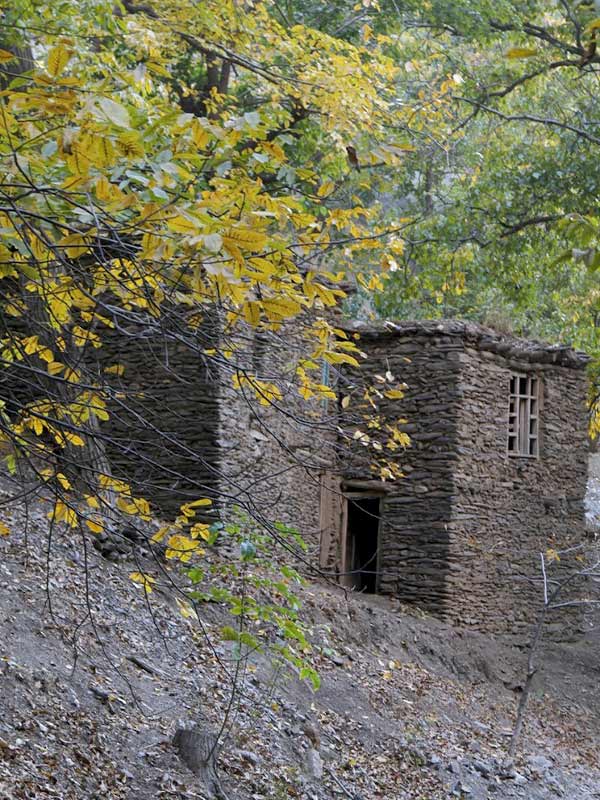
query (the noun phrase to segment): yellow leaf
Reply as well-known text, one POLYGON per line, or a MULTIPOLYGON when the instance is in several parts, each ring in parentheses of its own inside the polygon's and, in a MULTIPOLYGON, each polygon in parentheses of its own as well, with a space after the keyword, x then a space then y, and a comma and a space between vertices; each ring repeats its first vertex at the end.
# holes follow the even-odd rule
POLYGON ((6 50, 2 49, 0 49, 0 63, 6 63, 16 58, 16 56, 12 53, 6 50))
POLYGON ((38 356, 49 365, 49 364, 53 363, 53 356, 52 351, 48 348, 41 347, 38 351, 38 356))
POLYGON ((119 364, 115 364, 105 368, 104 372, 108 374, 113 374, 119 376, 123 376, 125 369, 124 365, 119 364))
POLYGON ((76 434, 71 432, 65 431, 62 435, 71 445, 80 447, 84 446, 84 440, 80 436, 76 434))
POLYGON ((42 420, 34 416, 30 421, 30 426, 33 430, 36 435, 40 436, 43 432, 45 424, 42 420))
POLYGON ((86 526, 94 533, 103 533, 104 529, 103 525, 91 519, 87 519, 85 522, 86 526))
POLYGON ((191 617, 196 618, 196 613, 192 607, 189 603, 178 598, 176 598, 177 604, 182 617, 187 618, 191 617))
POLYGON ((250 252, 258 252, 262 250, 266 244, 267 238, 264 233, 247 228, 229 228, 222 236, 224 246, 228 249, 231 247, 250 252))
POLYGON ((277 322, 285 318, 294 316, 300 312, 301 308, 300 304, 291 298, 281 297, 263 299, 263 308, 266 315, 270 321, 277 322))
MULTIPOLYGON (((0 536, 4 537, 9 535, 10 531, 8 527, 4 523, 0 522, 0 536)), ((0 50, 0 56, 1 54, 2 50, 1 52, 0 50)))
POLYGON ((341 405, 344 410, 345 409, 349 407, 350 403, 350 396, 346 396, 342 398, 341 405))
POLYGON ((117 506, 123 511, 128 514, 137 516, 138 515, 143 518, 149 518, 150 512, 150 507, 148 502, 145 498, 137 497, 130 497, 122 496, 117 499, 117 506))
POLYGON ((131 580, 137 583, 142 585, 146 593, 148 594, 154 590, 152 584, 156 583, 156 579, 149 575, 145 573, 139 572, 132 572, 129 576, 131 580))
POLYGON ((156 543, 161 542, 167 533, 171 530, 171 526, 163 526, 151 537, 151 541, 156 543))
POLYGON ((181 562, 188 562, 193 554, 203 555, 205 551, 200 548, 198 542, 183 535, 178 534, 171 536, 168 540, 168 545, 164 556, 168 559, 178 558, 181 562))
POLYGON ((144 158, 145 152, 142 140, 139 134, 134 131, 126 131, 119 134, 117 144, 118 148, 122 154, 131 159, 136 158, 144 158))
POLYGON ((57 78, 63 71, 70 59, 72 52, 66 48, 61 43, 55 47, 51 49, 48 55, 48 60, 47 71, 53 78, 57 78))
POLYGON ((560 561, 560 557, 558 553, 555 549, 551 548, 549 548, 546 552, 546 556, 549 561, 560 561))
POLYGON ((22 339, 22 346, 23 344, 25 354, 30 355, 36 352, 39 346, 37 336, 30 336, 22 339))
POLYGON ((210 140, 211 136, 209 132, 201 124, 198 119, 194 119, 192 123, 192 140, 197 148, 200 150, 204 149, 210 140))
POLYGON ((71 489, 71 485, 69 481, 64 474, 60 472, 56 474, 56 478, 62 487, 63 489, 67 490, 71 489))
POLYGON ((96 180, 95 189, 96 195, 99 200, 105 202, 111 200, 113 195, 112 190, 113 187, 106 177, 107 176, 102 175, 96 180))
POLYGON ((359 362, 353 357, 345 353, 330 352, 326 352, 323 356, 325 360, 332 364, 341 364, 345 363, 354 366, 359 366, 359 362))
POLYGON ((155 61, 146 61, 146 66, 149 71, 160 75, 164 77, 171 78, 171 72, 168 71, 166 67, 159 63, 155 61))
POLYGON ((246 321, 253 327, 257 326, 260 320, 260 307, 258 303, 254 301, 249 302, 244 304, 242 308, 242 313, 246 321))
POLYGON ((169 229, 177 233, 188 234, 193 234, 197 233, 200 226, 199 221, 190 219, 187 217, 180 214, 173 217, 166 222, 169 229))
POLYGON ((537 55, 537 50, 533 48, 519 47, 515 47, 510 49, 506 52, 506 57, 510 59, 515 59, 528 58, 537 55))
POLYGON ((191 527, 190 534, 191 538, 195 539, 199 537, 207 541, 208 541, 211 535, 210 530, 210 525, 203 523, 197 523, 191 527))
POLYGON ((78 522, 77 516, 74 510, 61 501, 57 501, 52 511, 48 513, 49 518, 57 522, 64 522, 71 527, 76 527, 78 522))
POLYGON ((58 241, 58 245, 63 247, 68 257, 72 259, 78 258, 89 251, 90 238, 79 234, 69 234, 58 241))
POLYGON ((104 168, 112 166, 115 160, 115 150, 111 140, 107 137, 103 136, 94 136, 91 141, 91 145, 86 150, 86 156, 93 165, 99 168, 104 168))
MULTIPOLYGON (((192 508, 203 507, 212 505, 212 500, 208 498, 202 498, 197 500, 190 503, 185 504, 185 508, 191 509, 192 508)), ((183 510, 183 505, 182 508, 183 510)))
POLYGON ((318 188, 317 193, 317 197, 323 197, 329 194, 335 187, 334 181, 327 180, 318 188))

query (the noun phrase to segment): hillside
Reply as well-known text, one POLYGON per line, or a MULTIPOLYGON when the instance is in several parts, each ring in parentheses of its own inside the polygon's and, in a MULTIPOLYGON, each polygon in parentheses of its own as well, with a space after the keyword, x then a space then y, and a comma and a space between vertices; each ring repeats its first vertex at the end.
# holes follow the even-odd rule
MULTIPOLYGON (((319 692, 273 671, 267 655, 256 656, 241 677, 240 692, 229 711, 225 741, 218 762, 223 789, 229 800, 258 800, 262 798, 428 800, 455 797, 484 798, 600 798, 596 753, 599 737, 598 642, 592 634, 578 646, 547 646, 516 769, 502 778, 499 769, 511 728, 524 668, 524 654, 506 643, 459 630, 400 608, 387 598, 345 597, 341 591, 310 583, 300 592, 323 685, 319 692)), ((127 576, 135 566, 129 559, 113 564, 57 529, 48 553, 46 511, 38 500, 31 501, 28 509, 10 499, 15 489, 2 479, 3 519, 12 533, 0 539, 0 636, 2 643, 0 684, 4 712, 0 718, 0 798, 131 799, 204 798, 198 778, 183 764, 171 742, 178 724, 194 719, 202 729, 219 729, 230 704, 231 651, 215 634, 226 618, 217 604, 205 605, 200 622, 173 612, 174 601, 166 589, 153 592, 150 605, 127 576), (216 644, 212 651, 203 635, 207 632, 216 644)))

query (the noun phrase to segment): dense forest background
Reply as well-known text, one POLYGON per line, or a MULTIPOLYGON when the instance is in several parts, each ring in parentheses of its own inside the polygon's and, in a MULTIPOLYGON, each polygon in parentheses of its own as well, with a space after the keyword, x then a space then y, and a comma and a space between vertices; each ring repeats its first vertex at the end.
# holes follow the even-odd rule
POLYGON ((360 167, 346 191, 357 193, 366 206, 379 206, 379 224, 395 229, 380 265, 389 275, 385 290, 373 298, 364 291, 353 306, 383 317, 460 317, 478 320, 505 331, 571 343, 598 357, 598 328, 597 247, 598 137, 596 32, 600 26, 600 9, 595 2, 558 2, 546 3, 359 3, 350 14, 345 3, 322 5, 310 3, 278 12, 354 42, 384 36, 400 73, 395 77, 398 105, 413 109, 398 128, 399 147, 405 147, 400 165, 383 163, 368 134, 354 140, 360 167))

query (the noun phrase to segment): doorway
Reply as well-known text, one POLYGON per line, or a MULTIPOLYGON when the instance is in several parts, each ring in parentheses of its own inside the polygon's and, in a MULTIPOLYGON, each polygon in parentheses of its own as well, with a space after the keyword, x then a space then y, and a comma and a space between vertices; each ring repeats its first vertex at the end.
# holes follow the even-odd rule
POLYGON ((380 497, 359 495, 352 493, 346 496, 347 506, 346 531, 346 555, 343 571, 345 579, 343 583, 356 591, 372 594, 378 592, 379 578, 379 567, 380 511, 380 497))

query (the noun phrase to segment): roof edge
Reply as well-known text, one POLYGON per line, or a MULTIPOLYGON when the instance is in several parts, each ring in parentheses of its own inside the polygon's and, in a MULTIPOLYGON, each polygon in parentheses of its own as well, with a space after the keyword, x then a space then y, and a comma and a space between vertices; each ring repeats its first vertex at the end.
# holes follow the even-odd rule
POLYGON ((362 339, 379 339, 416 336, 439 336, 454 337, 463 340, 466 346, 485 352, 491 352, 505 358, 532 363, 551 364, 576 369, 584 369, 591 359, 585 352, 560 344, 551 344, 537 340, 530 340, 500 333, 477 323, 453 319, 440 319, 438 320, 388 321, 373 324, 357 320, 349 320, 339 326, 348 332, 359 333, 362 339))

